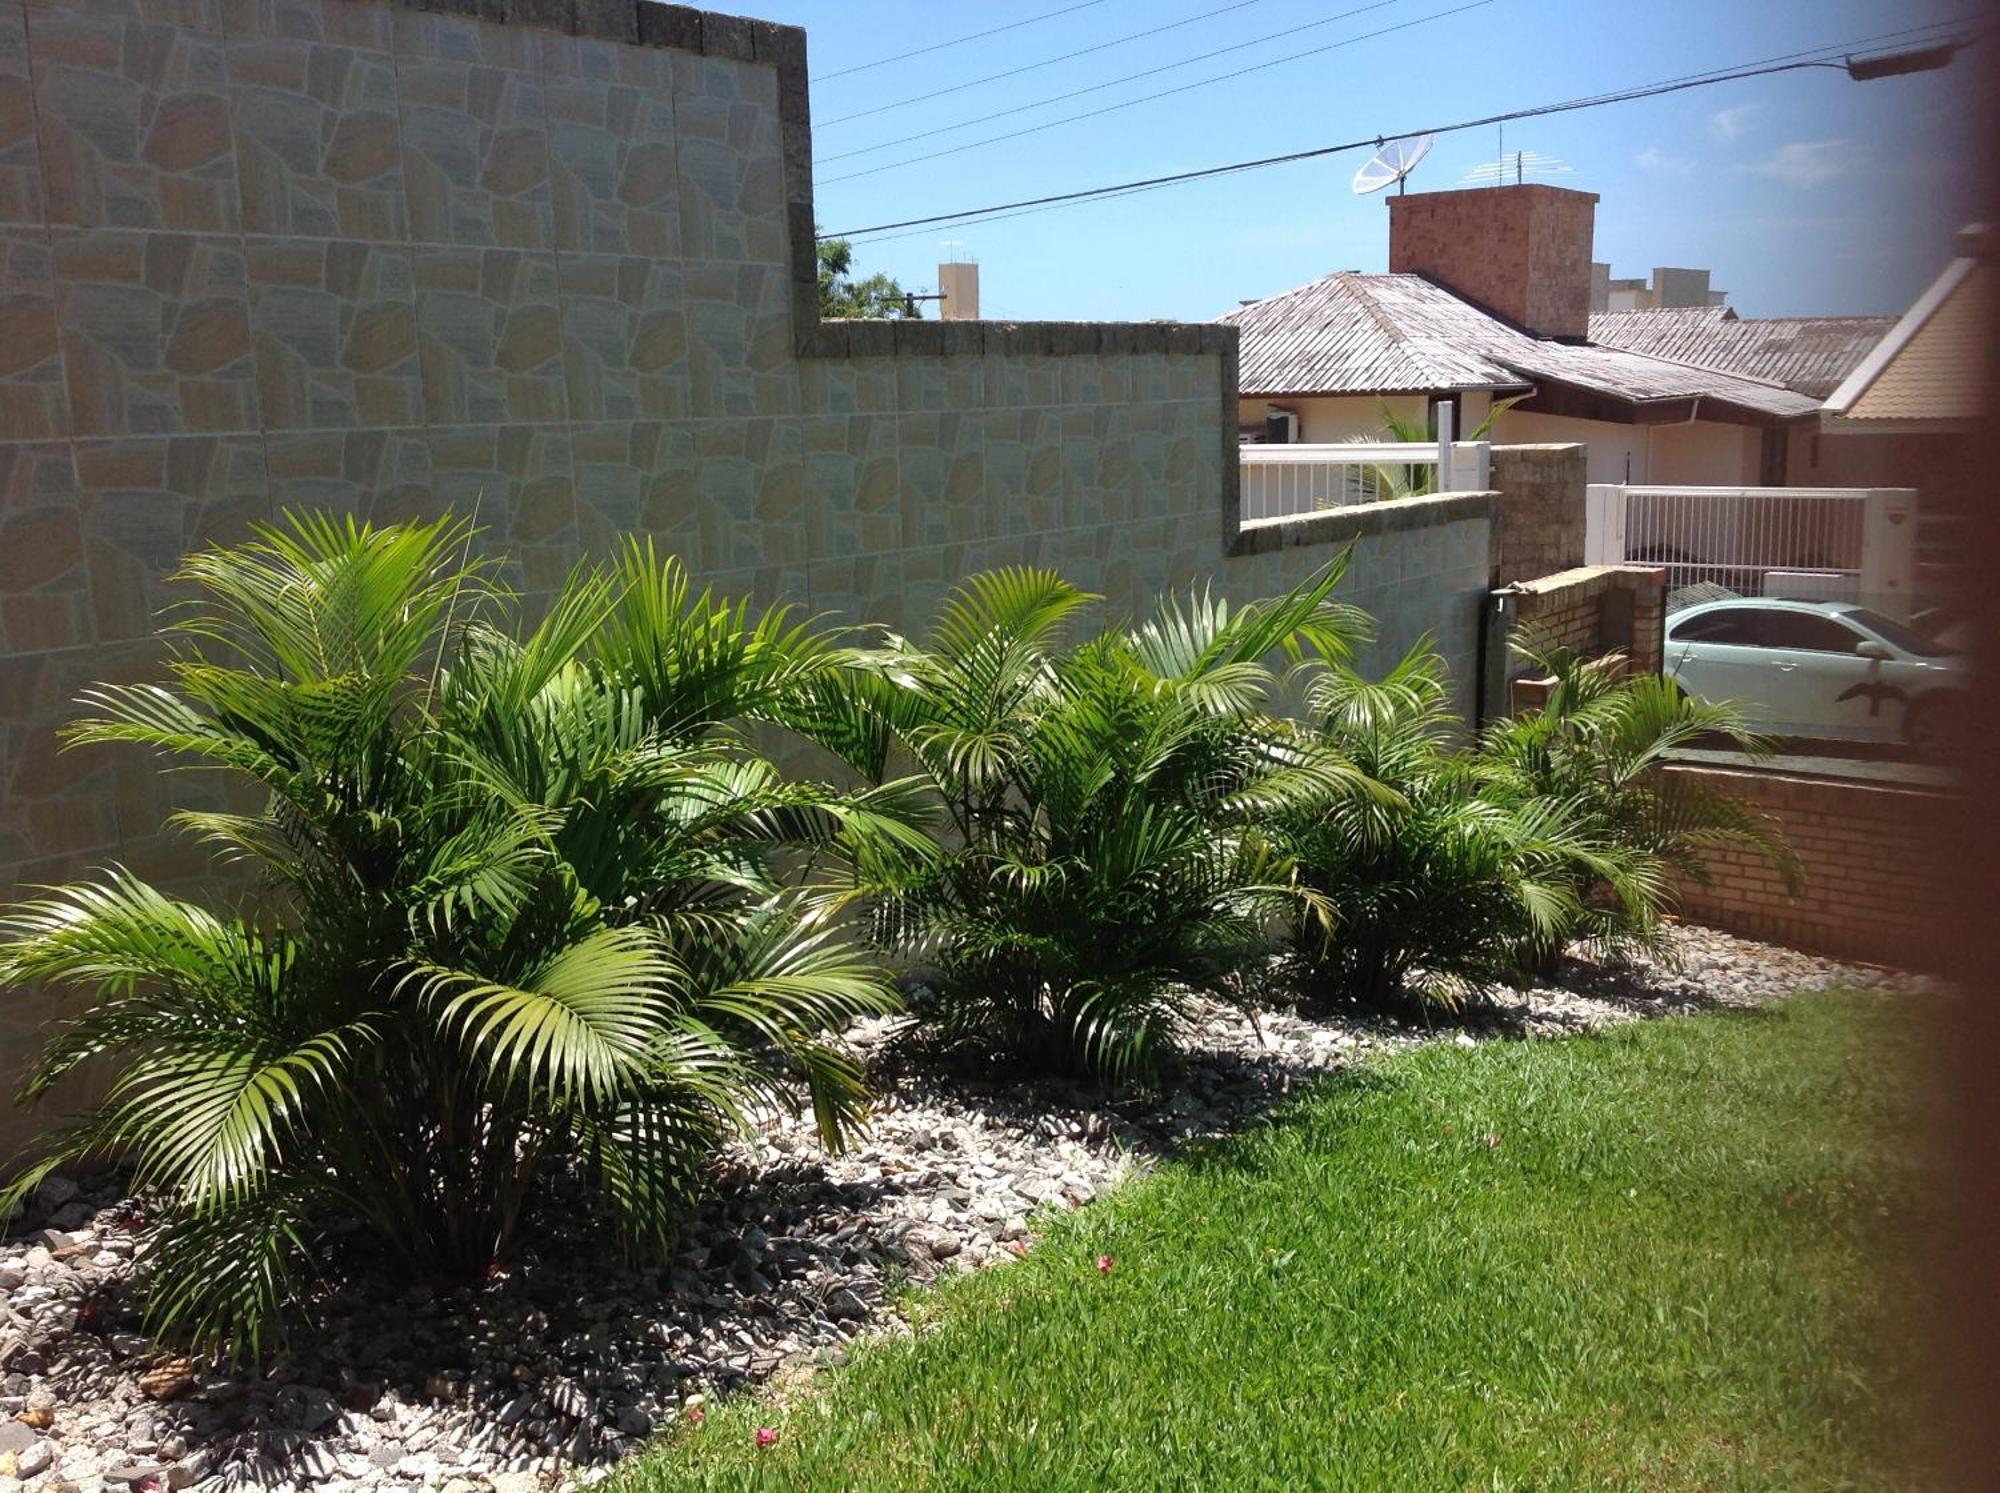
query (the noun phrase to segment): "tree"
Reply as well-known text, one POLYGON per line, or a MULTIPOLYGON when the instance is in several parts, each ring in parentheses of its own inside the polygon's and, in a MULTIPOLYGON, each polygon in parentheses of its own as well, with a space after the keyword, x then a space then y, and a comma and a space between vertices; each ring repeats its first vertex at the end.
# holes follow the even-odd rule
POLYGON ((917 317, 920 313, 897 281, 881 271, 859 280, 852 277, 853 246, 847 239, 820 240, 817 246, 819 306, 822 318, 835 319, 896 317, 917 317))

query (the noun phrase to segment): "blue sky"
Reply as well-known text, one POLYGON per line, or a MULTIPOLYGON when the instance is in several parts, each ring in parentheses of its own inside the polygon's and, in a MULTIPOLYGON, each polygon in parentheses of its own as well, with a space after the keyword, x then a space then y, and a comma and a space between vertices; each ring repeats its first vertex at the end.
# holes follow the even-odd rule
MULTIPOLYGON (((1969 6, 1940 0, 1498 0, 1430 21, 1467 0, 1256 0, 1159 35, 840 124, 836 119, 1218 9, 1231 0, 1104 0, 970 44, 830 79, 833 71, 1054 10, 1071 0, 939 4, 931 0, 745 0, 740 9, 807 27, 813 76, 817 194, 822 227, 841 229, 1218 164, 1633 86, 1963 15, 1969 6), (1266 62, 1249 75, 932 160, 915 157, 1266 62), (1187 64, 1056 104, 1020 107, 1150 68, 1187 64), (990 113, 1006 117, 875 152, 867 148, 990 113), (1413 20, 1406 28, 1309 56, 1299 54, 1413 20)), ((1945 72, 1859 84, 1827 69, 1779 75, 1508 126, 1505 145, 1558 158, 1574 170, 1551 180, 1598 193, 1596 254, 1622 276, 1659 264, 1706 266, 1743 315, 1900 312, 1949 258, 1952 231, 1969 213, 1976 158, 1967 84, 1986 59, 1974 54, 1945 72)), ((1387 212, 1382 199, 1349 193, 1360 153, 961 228, 861 242, 856 263, 928 288, 947 238, 981 262, 983 314, 997 318, 1204 318, 1333 270, 1385 268, 1387 212)), ((1446 189, 1499 150, 1494 129, 1442 136, 1410 187, 1446 189)))

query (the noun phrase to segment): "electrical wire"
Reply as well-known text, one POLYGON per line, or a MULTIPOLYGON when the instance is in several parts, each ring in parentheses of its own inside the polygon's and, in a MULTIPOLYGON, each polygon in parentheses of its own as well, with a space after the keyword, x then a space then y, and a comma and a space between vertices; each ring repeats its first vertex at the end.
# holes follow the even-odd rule
POLYGON ((815 123, 815 130, 829 128, 1024 74, 1135 41, 1148 38, 1265 2, 1261 0, 1233 0, 1233 3, 1173 22, 1133 33, 1056 56, 893 102, 815 123))
MULTIPOLYGON (((825 179, 827 185, 877 174, 1079 122, 1303 60, 1490 5, 1496 0, 1466 0, 1466 3, 1316 47, 1168 89, 974 141, 825 179)), ((1346 14, 1351 15, 1380 8, 1397 0, 1381 0, 1346 14)))
POLYGON ((986 30, 822 74, 813 81, 823 82, 914 58, 989 37, 1105 3, 1105 0, 1080 0, 1076 3, 1047 12, 986 30))
MULTIPOLYGON (((1180 184, 1376 147, 1386 140, 1420 134, 1445 134, 1641 99, 1743 79, 1817 67, 1841 67, 1840 56, 1876 55, 1896 49, 1873 46, 1880 41, 1965 24, 1961 22, 1936 22, 1846 43, 1835 43, 1625 89, 1546 104, 1443 125, 1425 126, 1348 142, 1128 182, 823 234, 819 237, 884 242, 890 230, 934 228, 939 225, 999 220, 1091 200, 1113 198, 1180 184)), ((1977 37, 1968 36, 1957 44, 1968 45, 1977 37)))
MULTIPOLYGON (((1235 52, 1289 38, 1359 15, 1397 4, 1401 0, 1373 0, 1369 3, 1300 25, 1275 31, 1199 55, 1149 67, 1126 75, 889 140, 821 157, 821 164, 871 154, 1088 95, 1211 60, 1235 52)), ((1165 94, 1146 95, 1133 103, 1165 94)))

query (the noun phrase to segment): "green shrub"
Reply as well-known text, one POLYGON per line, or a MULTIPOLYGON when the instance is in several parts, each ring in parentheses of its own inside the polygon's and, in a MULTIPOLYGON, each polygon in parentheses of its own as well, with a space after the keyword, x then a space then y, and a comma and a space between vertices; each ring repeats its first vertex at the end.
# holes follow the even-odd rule
POLYGON ((876 866, 925 840, 899 818, 895 789, 856 798, 782 778, 731 723, 745 717, 779 718, 839 656, 805 631, 713 601, 636 546, 609 572, 581 571, 524 636, 457 522, 377 529, 315 517, 188 560, 182 575, 202 597, 171 629, 167 683, 99 686, 75 741, 132 743, 253 780, 269 797, 260 813, 182 813, 175 819, 263 880, 237 907, 177 900, 117 869, 14 909, 1 927, 0 982, 74 987, 88 1001, 53 1037, 26 1087, 31 1100, 80 1063, 106 1055, 120 1068, 113 1090, 13 1190, 17 1199, 55 1164, 93 1151, 124 1151, 167 1203, 149 1298, 154 1329, 204 1348, 259 1353, 335 1225, 359 1224, 414 1272, 475 1272, 507 1257, 524 1210, 557 1171, 586 1176, 635 1250, 663 1247, 709 1148, 754 1107, 807 1097, 830 1144, 861 1112, 860 1075, 821 1035, 853 1014, 892 1004, 880 973, 833 928, 831 910, 858 860, 876 866), (814 880, 788 891, 772 869, 775 852, 811 846, 814 880))
POLYGON ((1731 706, 1692 700, 1672 680, 1626 673, 1620 656, 1586 661, 1558 648, 1522 650, 1554 682, 1544 704, 1494 724, 1470 746, 1454 742, 1460 725, 1446 708, 1443 663, 1422 644, 1380 681, 1370 682, 1336 661, 1314 680, 1308 695, 1310 721, 1321 743, 1394 792, 1391 796, 1340 801, 1324 813, 1287 814, 1278 834, 1301 879, 1334 909, 1331 929, 1318 922, 1293 927, 1289 943, 1308 988, 1320 995, 1386 1005, 1409 999, 1449 1004, 1492 983, 1547 969, 1568 944, 1579 938, 1609 949, 1655 948, 1680 877, 1705 878, 1707 857, 1727 847, 1752 847, 1794 878, 1795 865, 1776 827, 1743 802, 1659 770, 1673 751, 1715 735, 1753 753, 1765 749, 1731 706))
POLYGON ((941 978, 941 1022, 948 1036, 1043 1067, 1122 1078, 1149 1074, 1181 1018, 1189 990, 1232 995, 1241 968, 1266 954, 1275 917, 1318 907, 1268 833, 1276 810, 1356 797, 1370 787, 1345 761, 1261 708, 1278 683, 1268 660, 1286 651, 1342 655, 1363 619, 1330 599, 1339 566, 1281 598, 1234 609, 1204 594, 1165 603, 1149 625, 1066 643, 1066 631, 1092 599, 1049 571, 1011 569, 971 577, 945 605, 924 645, 892 638, 823 715, 845 725, 822 734, 860 768, 879 778, 893 758, 906 754, 941 803, 949 847, 940 861, 885 889, 877 926, 888 946, 933 963, 941 978))
MULTIPOLYGON (((1553 684, 1541 706, 1489 726, 1478 748, 1497 789, 1523 799, 1557 799, 1569 804, 1577 826, 1596 841, 1617 847, 1641 874, 1606 881, 1581 864, 1570 875, 1583 915, 1571 932, 1611 948, 1654 946, 1663 916, 1674 907, 1678 878, 1706 882, 1708 857, 1726 849, 1745 849, 1766 857, 1794 892, 1799 884, 1798 865, 1776 823, 1749 804, 1689 777, 1661 771, 1672 753, 1715 737, 1752 756, 1767 755, 1770 744, 1751 730, 1737 706, 1690 697, 1670 677, 1627 673, 1620 654, 1587 661, 1567 649, 1530 644, 1520 650, 1553 684)), ((1532 963, 1545 968, 1561 945, 1539 936, 1528 953, 1532 963)))
POLYGON ((1377 682, 1335 663, 1313 681, 1308 698, 1310 721, 1321 742, 1394 793, 1337 801, 1323 810, 1288 813, 1278 833, 1301 878, 1335 910, 1331 928, 1316 922, 1295 924, 1289 942, 1305 985, 1315 996, 1389 1006, 1410 999, 1450 1004, 1515 972, 1524 946, 1565 939, 1584 917, 1581 888, 1586 879, 1627 884, 1636 869, 1615 847, 1590 835, 1575 804, 1559 796, 1518 792, 1492 775, 1478 753, 1454 749, 1443 662, 1422 643, 1377 682))

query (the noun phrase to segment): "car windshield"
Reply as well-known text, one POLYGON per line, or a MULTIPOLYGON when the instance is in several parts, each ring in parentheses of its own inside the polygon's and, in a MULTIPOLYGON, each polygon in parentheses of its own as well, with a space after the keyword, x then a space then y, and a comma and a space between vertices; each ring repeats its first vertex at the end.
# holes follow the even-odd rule
POLYGON ((1950 656, 1951 650, 1903 623, 1866 608, 1854 608, 1843 613, 1847 619, 1865 628, 1900 650, 1919 657, 1932 658, 1950 656))

